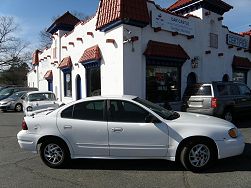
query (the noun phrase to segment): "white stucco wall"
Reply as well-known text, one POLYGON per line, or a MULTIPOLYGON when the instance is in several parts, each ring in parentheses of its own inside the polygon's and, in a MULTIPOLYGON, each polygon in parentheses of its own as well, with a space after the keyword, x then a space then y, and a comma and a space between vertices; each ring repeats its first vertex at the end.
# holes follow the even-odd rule
MULTIPOLYGON (((232 64, 234 55, 251 59, 251 53, 242 50, 238 51, 236 47, 229 49, 226 43, 226 35, 230 33, 227 28, 222 27, 222 21, 218 21, 219 15, 212 12, 207 17, 204 13, 208 10, 200 9, 190 13, 198 17, 189 17, 188 19, 194 26, 194 38, 188 39, 186 35, 180 34, 173 36, 171 32, 163 30, 156 33, 150 24, 143 28, 122 24, 106 32, 96 31, 97 15, 86 23, 81 23, 77 24, 72 32, 65 34, 65 31, 59 31, 55 34, 51 48, 43 50, 42 54, 39 55, 39 59, 43 59, 36 68, 39 75, 39 84, 34 85, 39 86, 39 90, 44 91, 48 90, 48 83, 43 77, 48 70, 53 70, 53 90, 59 99, 66 103, 76 100, 76 77, 80 74, 82 89, 82 98, 86 97, 86 70, 83 65, 78 63, 85 50, 93 46, 98 45, 102 53, 101 68, 101 95, 120 95, 127 94, 136 95, 145 98, 146 94, 146 59, 143 54, 150 40, 180 45, 190 57, 183 65, 181 71, 181 94, 183 94, 187 84, 187 77, 190 72, 194 72, 197 76, 197 82, 209 82, 217 80, 222 80, 223 74, 228 74, 230 79, 232 79, 232 64), (58 67, 61 60, 70 55, 72 62, 72 97, 64 97, 63 73, 58 67), (213 48, 209 46, 209 33, 213 33, 218 35, 218 48, 213 48), (199 57, 198 68, 192 68, 191 61, 195 57, 199 57), (124 41, 134 36, 138 36, 139 40, 133 43, 124 41), (57 46, 57 57, 53 59, 53 48, 57 46), (106 39, 114 39, 116 43, 106 43, 106 39), (93 37, 87 34, 87 32, 93 32, 93 37), (210 49, 211 54, 204 54, 210 49), (224 53, 222 57, 217 56, 220 53, 224 53), (76 39, 82 38, 83 42, 76 39), (62 48, 65 45, 68 49, 62 48), (69 44, 71 41, 74 45, 69 44), (56 61, 57 63, 51 64, 56 61)), ((37 83, 36 78, 36 73, 30 72, 28 75, 28 84, 37 83)), ((158 11, 153 3, 148 3, 149 12, 154 11, 158 11)), ((251 71, 248 72, 248 85, 251 86, 251 71)), ((249 40, 249 36, 245 36, 246 39, 249 40)))

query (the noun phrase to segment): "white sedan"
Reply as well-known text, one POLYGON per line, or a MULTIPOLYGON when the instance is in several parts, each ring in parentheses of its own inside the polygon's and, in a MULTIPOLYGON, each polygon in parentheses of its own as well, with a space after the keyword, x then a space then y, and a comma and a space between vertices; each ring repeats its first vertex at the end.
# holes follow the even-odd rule
POLYGON ((190 113, 176 112, 169 111, 150 102, 134 96, 110 97, 102 97, 101 96, 83 99, 64 106, 53 111, 47 111, 31 116, 24 117, 22 124, 22 129, 17 136, 20 147, 24 149, 35 153, 39 152, 44 163, 50 167, 55 168, 59 168, 65 165, 69 159, 84 158, 123 159, 165 159, 173 161, 180 161, 186 169, 193 171, 200 171, 205 169, 215 160, 242 154, 245 146, 243 137, 237 128, 232 123, 214 117, 190 113))

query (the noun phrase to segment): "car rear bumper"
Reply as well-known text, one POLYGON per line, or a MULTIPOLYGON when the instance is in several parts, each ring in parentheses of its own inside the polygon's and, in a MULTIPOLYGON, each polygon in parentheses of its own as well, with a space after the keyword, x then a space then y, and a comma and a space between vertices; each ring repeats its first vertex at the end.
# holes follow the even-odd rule
POLYGON ((212 117, 215 113, 214 114, 214 109, 212 108, 205 109, 201 108, 187 108, 186 111, 192 113, 197 113, 207 115, 211 115, 212 117))
POLYGON ((216 143, 218 147, 218 158, 220 159, 234 156, 241 155, 243 153, 245 146, 245 144, 244 139, 242 135, 241 135, 237 137, 239 138, 226 140, 220 141, 216 141, 216 143))
POLYGON ((34 134, 30 134, 28 131, 24 130, 20 131, 17 135, 17 137, 20 148, 24 150, 34 152, 32 153, 37 153, 37 139, 35 135, 34 134))

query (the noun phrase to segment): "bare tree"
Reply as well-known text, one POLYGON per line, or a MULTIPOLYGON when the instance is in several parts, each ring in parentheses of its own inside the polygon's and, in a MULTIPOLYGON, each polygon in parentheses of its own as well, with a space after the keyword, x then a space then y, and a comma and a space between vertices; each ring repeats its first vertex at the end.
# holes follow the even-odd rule
MULTIPOLYGON (((52 36, 51 34, 47 32, 47 28, 44 28, 44 29, 40 31, 40 47, 38 47, 42 49, 45 48, 49 48, 51 46, 52 42, 52 36)), ((70 13, 79 19, 84 21, 89 19, 90 17, 85 15, 85 14, 82 13, 77 11, 73 11, 70 13)), ((53 22, 59 18, 61 16, 59 15, 52 17, 52 22, 53 22)))
POLYGON ((3 67, 7 67, 13 64, 17 64, 23 62, 25 62, 29 57, 28 58, 29 53, 25 51, 26 48, 28 44, 23 42, 18 38, 15 35, 18 27, 16 23, 14 21, 13 17, 5 16, 0 16, 0 69, 1 71, 3 67))

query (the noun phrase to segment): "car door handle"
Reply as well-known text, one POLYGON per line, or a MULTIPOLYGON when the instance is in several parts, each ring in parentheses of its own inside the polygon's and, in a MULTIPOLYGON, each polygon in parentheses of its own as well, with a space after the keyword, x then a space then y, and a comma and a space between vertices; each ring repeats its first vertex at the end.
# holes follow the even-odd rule
POLYGON ((72 129, 72 126, 70 125, 66 125, 65 124, 64 129, 72 129))
POLYGON ((123 130, 123 128, 112 128, 111 130, 114 132, 122 132, 123 130))
POLYGON ((241 99, 242 103, 243 102, 247 101, 247 99, 241 99))

